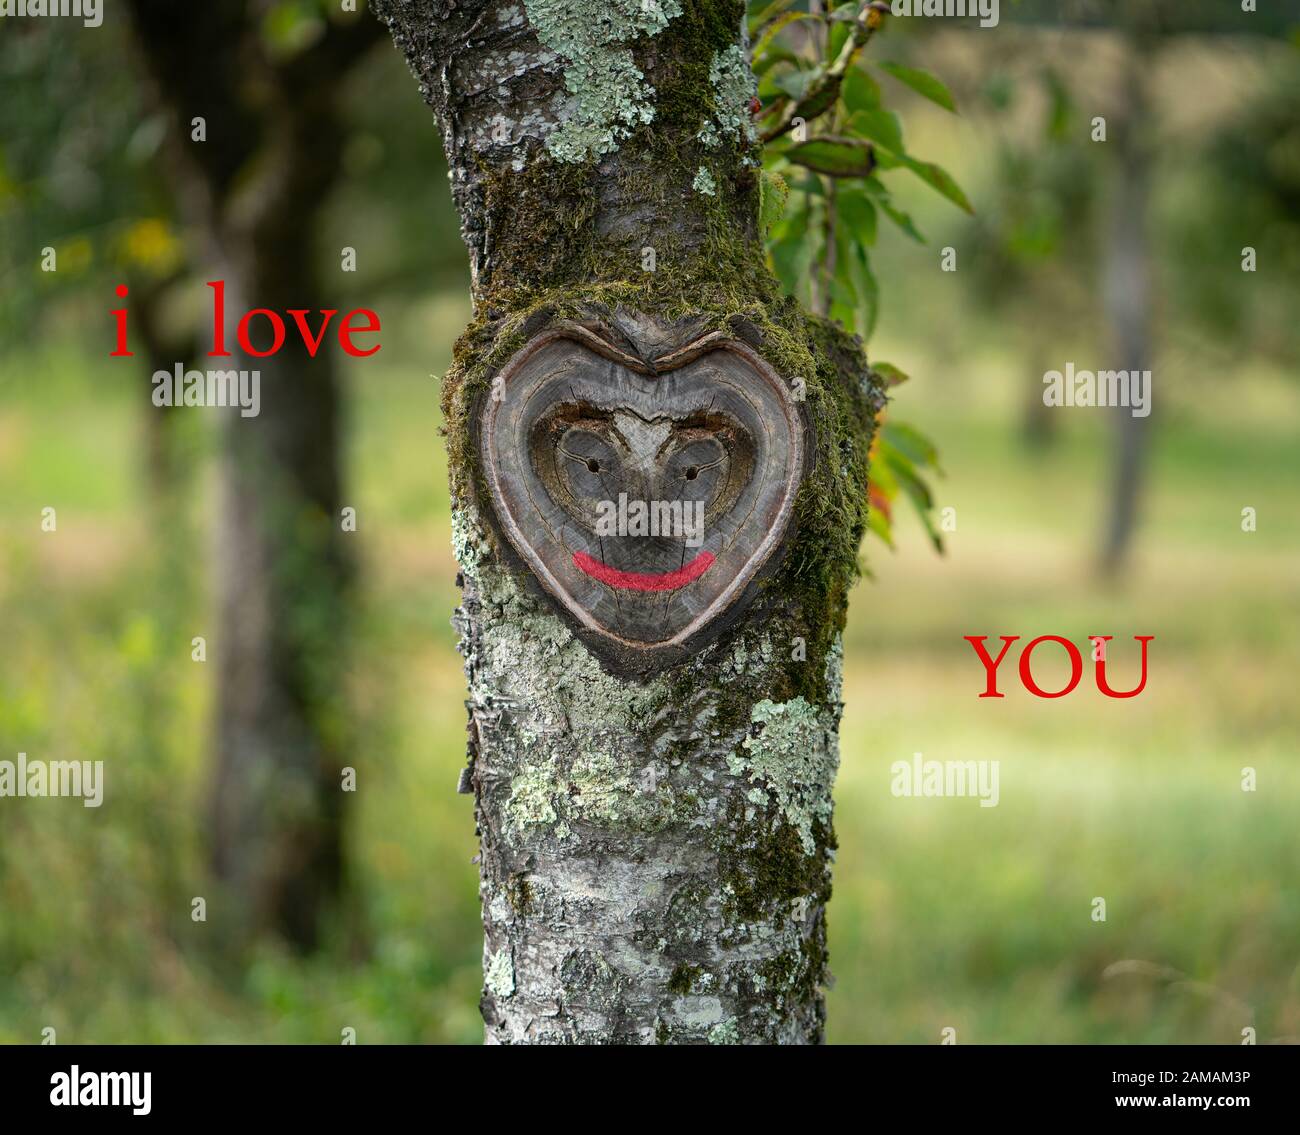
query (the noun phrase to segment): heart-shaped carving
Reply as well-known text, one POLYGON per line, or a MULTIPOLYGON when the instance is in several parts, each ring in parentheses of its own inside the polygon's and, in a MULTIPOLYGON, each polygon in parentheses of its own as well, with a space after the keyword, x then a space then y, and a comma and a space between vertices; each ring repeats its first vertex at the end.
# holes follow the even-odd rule
POLYGON ((502 369, 480 414, 480 446, 494 510, 513 548, 593 645, 607 645, 632 666, 678 658, 727 612, 736 613, 759 573, 781 547, 804 468, 803 418, 786 382, 750 346, 716 332, 655 357, 633 355, 584 325, 562 324, 535 337, 502 369))

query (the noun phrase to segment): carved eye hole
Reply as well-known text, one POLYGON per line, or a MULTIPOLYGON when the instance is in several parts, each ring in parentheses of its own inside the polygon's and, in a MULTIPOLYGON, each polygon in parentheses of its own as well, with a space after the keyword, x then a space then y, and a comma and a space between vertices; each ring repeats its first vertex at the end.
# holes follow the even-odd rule
POLYGON ((561 479, 568 485, 569 491, 578 497, 587 497, 596 494, 602 496, 607 495, 607 475, 615 474, 619 466, 619 461, 608 437, 602 433, 578 425, 564 433, 557 442, 556 459, 561 479))
POLYGON ((673 452, 667 459, 667 473, 672 495, 681 494, 683 499, 704 501, 706 523, 711 524, 731 509, 752 476, 754 459, 752 442, 748 433, 731 418, 716 412, 697 412, 676 425, 673 452))
POLYGON ((567 502, 567 507, 584 515, 590 503, 609 495, 608 478, 617 475, 620 461, 609 437, 609 414, 585 403, 561 403, 535 423, 530 433, 529 444, 534 471, 557 502, 567 502))

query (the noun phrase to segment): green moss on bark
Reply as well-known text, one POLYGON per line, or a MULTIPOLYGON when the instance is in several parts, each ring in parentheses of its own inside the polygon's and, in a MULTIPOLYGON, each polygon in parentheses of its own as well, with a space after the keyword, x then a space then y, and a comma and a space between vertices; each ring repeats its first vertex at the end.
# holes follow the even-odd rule
POLYGON ((684 995, 690 993, 695 983, 703 972, 703 967, 679 962, 672 972, 668 984, 669 990, 674 993, 684 995))
POLYGON ((815 849, 809 853, 797 828, 783 819, 753 825, 734 804, 719 839, 720 876, 724 886, 724 902, 728 910, 745 923, 762 922, 801 897, 824 904, 830 897, 829 853, 837 846, 831 822, 815 821, 812 831, 815 849))

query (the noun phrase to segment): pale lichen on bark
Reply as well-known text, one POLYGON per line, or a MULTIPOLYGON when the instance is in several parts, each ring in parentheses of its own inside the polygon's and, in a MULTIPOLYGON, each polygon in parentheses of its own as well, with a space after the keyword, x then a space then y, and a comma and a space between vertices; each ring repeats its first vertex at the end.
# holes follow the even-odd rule
POLYGON ((733 45, 713 55, 709 72, 709 83, 712 90, 712 103, 697 136, 706 146, 713 148, 723 144, 724 140, 733 139, 739 134, 745 136, 751 143, 757 140, 750 100, 756 95, 757 84, 745 52, 740 45, 733 45))
POLYGON ((712 174, 704 165, 698 167, 691 186, 697 193, 711 197, 716 195, 717 187, 712 174))
POLYGON ((649 124, 655 116, 654 93, 625 44, 641 36, 654 36, 682 11, 677 0, 524 0, 528 15, 541 43, 562 59, 565 88, 569 96, 562 120, 546 138, 546 150, 558 161, 579 162, 608 153, 639 124, 649 124))
POLYGON ((813 706, 801 696, 780 704, 766 698, 754 705, 751 713, 752 729, 741 745, 742 751, 729 758, 729 770, 736 775, 745 777, 756 786, 746 796, 753 805, 762 806, 774 797, 783 818, 799 832, 801 842, 807 854, 816 854, 815 824, 829 826, 831 819, 831 792, 837 767, 841 648, 838 640, 827 657, 829 702, 826 706, 813 706))

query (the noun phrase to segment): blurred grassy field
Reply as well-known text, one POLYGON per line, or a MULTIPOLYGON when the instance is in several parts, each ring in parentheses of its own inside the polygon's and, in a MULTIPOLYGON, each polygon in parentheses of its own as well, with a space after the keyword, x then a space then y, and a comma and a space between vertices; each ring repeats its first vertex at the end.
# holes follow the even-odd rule
MULTIPOLYGON (((1151 486, 1134 565, 1120 586, 1100 587, 1091 573, 1108 468, 1104 419, 1084 411, 1061 415, 1055 445, 1034 454, 1017 437, 1024 378, 1014 348, 969 322, 927 335, 921 321, 934 281, 890 324, 875 351, 919 376, 903 393, 906 413, 940 441, 948 474, 938 496, 959 518, 947 558, 935 558, 906 519, 899 553, 867 549, 875 579, 856 590, 846 645, 846 705, 837 811, 840 847, 830 919, 835 984, 829 1004, 832 1041, 936 1043, 949 1026, 962 1042, 1235 1042, 1248 1024, 1264 1039, 1300 1036, 1300 770, 1296 765, 1300 523, 1299 392, 1280 374, 1243 367, 1231 377, 1231 413, 1218 409, 1227 378, 1159 387, 1151 486), (1088 688, 1060 701, 1038 701, 1008 682, 1004 701, 979 700, 982 672, 963 634, 1114 634, 1112 673, 1121 689, 1135 671, 1134 634, 1154 634, 1148 691, 1132 701, 1109 701, 1088 688), (889 765, 917 751, 929 758, 1001 761, 1001 805, 891 797, 889 765), (1130 959, 1150 966, 1106 979, 1106 968, 1130 959), (1242 507, 1258 509, 1259 531, 1241 532, 1242 507), (1245 765, 1258 769, 1259 791, 1240 791, 1245 765), (1094 896, 1108 902, 1106 923, 1090 920, 1094 896)), ((459 293, 385 315, 385 353, 348 374, 353 426, 347 460, 363 579, 354 680, 358 791, 350 840, 361 937, 349 936, 306 965, 268 949, 244 976, 224 971, 216 948, 222 905, 203 876, 200 825, 211 708, 205 666, 190 661, 191 636, 211 633, 205 587, 210 486, 198 475, 178 512, 152 514, 140 478, 146 390, 77 348, 72 326, 61 345, 13 356, 0 380, 0 747, 5 757, 106 760, 108 797, 98 813, 57 800, 0 805, 0 1041, 35 1041, 48 1026, 65 1042, 335 1042, 346 1025, 364 1042, 478 1042, 479 932, 471 800, 453 793, 464 750, 462 677, 448 618, 456 597, 435 383, 466 310, 459 293), (210 896, 209 923, 189 921, 192 896, 210 896), (58 533, 40 533, 40 508, 58 508, 58 533)), ((197 469, 213 440, 187 419, 185 439, 197 469)))

